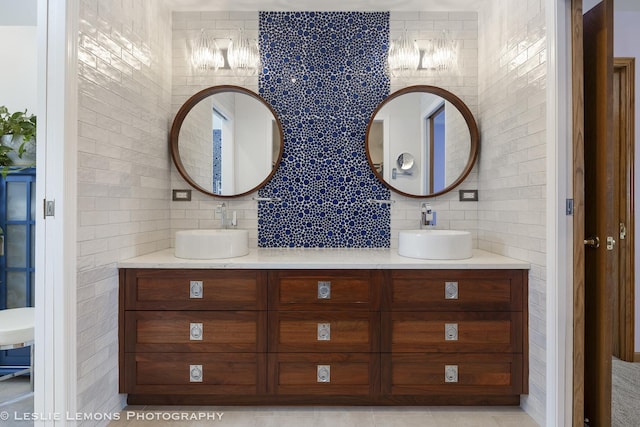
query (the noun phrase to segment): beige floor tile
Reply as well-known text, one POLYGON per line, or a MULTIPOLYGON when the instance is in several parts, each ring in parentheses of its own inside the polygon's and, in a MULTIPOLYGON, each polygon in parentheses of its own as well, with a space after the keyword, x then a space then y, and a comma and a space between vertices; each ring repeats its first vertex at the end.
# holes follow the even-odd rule
POLYGON ((159 425, 163 427, 214 427, 218 424, 222 427, 404 427, 537 427, 536 423, 518 407, 267 407, 159 406, 127 407, 122 413, 120 421, 111 423, 109 427, 149 427, 159 425), (219 420, 186 421, 164 421, 139 419, 131 414, 159 413, 218 413, 222 416, 219 420))

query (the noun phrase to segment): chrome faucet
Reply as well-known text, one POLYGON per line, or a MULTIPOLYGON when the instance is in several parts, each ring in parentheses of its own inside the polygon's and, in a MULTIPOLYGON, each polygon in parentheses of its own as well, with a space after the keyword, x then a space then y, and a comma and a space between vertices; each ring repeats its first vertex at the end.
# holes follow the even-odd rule
POLYGON ((231 218, 229 218, 226 203, 223 203, 217 206, 217 211, 220 215, 221 221, 221 228, 225 229, 230 228, 235 228, 237 225, 237 218, 236 213, 234 210, 231 218))
POLYGON ((219 205, 218 204, 217 211, 220 215, 221 223, 221 228, 226 229, 227 227, 227 212, 226 203, 223 203, 219 205))
POLYGON ((436 212, 432 210, 430 204, 426 203, 421 203, 421 217, 420 226, 421 228, 428 227, 436 227, 436 212))

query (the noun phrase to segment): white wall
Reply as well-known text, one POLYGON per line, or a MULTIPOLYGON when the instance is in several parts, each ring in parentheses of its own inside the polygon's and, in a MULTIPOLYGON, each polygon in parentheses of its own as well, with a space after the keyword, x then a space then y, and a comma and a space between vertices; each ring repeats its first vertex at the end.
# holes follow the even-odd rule
POLYGON ((479 166, 478 244, 481 249, 527 261, 531 264, 529 279, 529 394, 522 397, 522 406, 540 425, 544 425, 546 413, 546 359, 547 355, 546 316, 547 285, 546 280, 546 149, 546 28, 544 3, 539 0, 520 2, 508 0, 497 0, 480 13, 480 28, 488 29, 479 33, 479 122, 482 144, 479 166))
POLYGON ((14 0, 0 0, 0 26, 37 26, 37 0, 22 0, 18 1, 14 0))
POLYGON ((0 106, 5 105, 11 112, 28 110, 29 114, 37 114, 37 45, 36 22, 36 0, 26 0, 18 2, 11 0, 0 0, 0 56, 1 60, 0 73, 0 106))
POLYGON ((171 117, 171 57, 167 53, 171 48, 171 15, 162 2, 154 0, 141 0, 117 2, 110 0, 80 0, 78 80, 79 106, 78 173, 77 373, 78 381, 77 410, 83 413, 105 413, 121 410, 125 400, 118 392, 118 261, 169 247, 170 162, 167 139, 171 117))
MULTIPOLYGON (((0 105, 6 106, 10 112, 21 111, 27 109, 29 114, 37 114, 37 39, 35 26, 8 26, 0 25, 0 58, 2 58, 0 69, 0 105)), ((0 14, 5 13, 0 7, 0 14)))
POLYGON ((235 175, 236 179, 236 193, 244 193, 263 181, 272 171, 272 128, 273 116, 270 110, 262 104, 247 96, 236 94, 235 116, 234 153, 235 169, 243 172, 235 175), (250 126, 240 118, 248 116, 252 118, 250 126))
MULTIPOLYGON (((636 58, 635 77, 635 84, 636 92, 635 99, 638 100, 640 85, 640 49, 638 42, 640 39, 640 28, 638 24, 640 21, 640 11, 622 11, 616 10, 614 14, 614 56, 619 57, 632 57, 636 58)), ((635 284, 635 352, 640 352, 640 239, 636 233, 635 248, 635 263, 636 267, 635 284)), ((635 157, 636 171, 640 166, 640 106, 636 102, 635 113, 635 157)), ((636 227, 640 227, 640 206, 636 204, 635 213, 635 219, 636 227)), ((635 180, 635 188, 640 190, 640 174, 636 173, 634 178, 635 180)), ((640 200, 640 196, 637 192, 635 200, 640 200)))
POLYGON ((421 98, 420 94, 416 93, 395 98, 391 103, 379 110, 377 117, 384 118, 385 144, 388 148, 384 160, 384 176, 387 181, 396 188, 407 193, 424 193, 425 158, 424 153, 425 140, 422 134, 422 123, 421 98), (397 160, 399 156, 405 153, 411 154, 414 158, 414 164, 411 174, 406 174, 398 167, 397 160), (395 180, 393 176, 393 169, 397 169, 397 174, 395 180))

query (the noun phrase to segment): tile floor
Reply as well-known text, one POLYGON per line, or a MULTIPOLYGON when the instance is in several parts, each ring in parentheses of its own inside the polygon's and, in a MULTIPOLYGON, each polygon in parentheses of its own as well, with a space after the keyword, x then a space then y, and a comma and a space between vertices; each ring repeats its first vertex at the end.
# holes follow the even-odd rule
POLYGON ((223 427, 448 427, 537 427, 538 424, 518 407, 335 407, 191 407, 131 406, 120 412, 120 420, 111 422, 108 427, 139 427, 160 425, 170 427, 190 427, 219 425, 223 427), (200 421, 159 421, 163 418, 180 416, 201 417, 200 421))
MULTIPOLYGON (((167 406, 129 406, 119 413, 120 420, 109 423, 109 427, 197 427, 202 426, 213 427, 217 425, 221 427, 467 427, 537 427, 536 423, 518 407, 259 407, 167 406), (175 421, 180 417, 196 418, 200 416, 200 421, 175 421)), ((20 394, 29 391, 29 378, 18 378, 3 383, 0 389, 0 397, 20 394)), ((7 405, 0 405, 0 413, 6 410, 9 414, 18 413, 29 413, 33 411, 33 396, 7 405)), ((1 427, 22 427, 33 426, 33 421, 17 420, 12 416, 7 420, 0 421, 1 427)))
POLYGON ((0 383, 0 425, 3 427, 22 427, 33 426, 33 421, 25 421, 22 414, 33 412, 33 395, 30 391, 30 385, 29 378, 24 376, 10 379, 0 383), (18 418, 23 418, 17 420, 14 414, 18 414, 18 418))

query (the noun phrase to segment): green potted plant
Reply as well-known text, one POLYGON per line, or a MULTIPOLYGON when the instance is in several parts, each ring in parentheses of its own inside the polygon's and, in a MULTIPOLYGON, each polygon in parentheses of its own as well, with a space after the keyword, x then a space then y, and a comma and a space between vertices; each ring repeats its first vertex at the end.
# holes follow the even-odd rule
POLYGON ((0 142, 2 146, 0 148, 0 165, 8 166, 10 165, 27 166, 31 166, 35 165, 35 154, 36 116, 27 114, 27 110, 10 113, 6 106, 0 106, 0 142))

